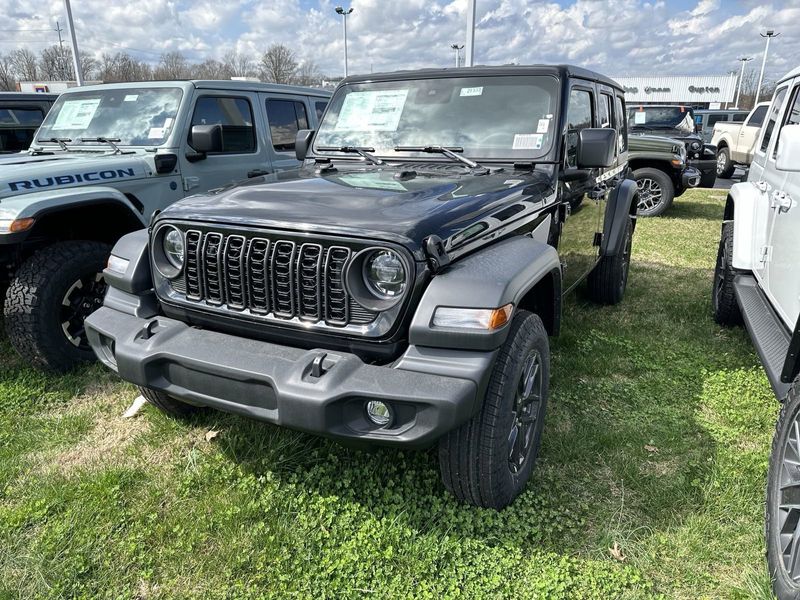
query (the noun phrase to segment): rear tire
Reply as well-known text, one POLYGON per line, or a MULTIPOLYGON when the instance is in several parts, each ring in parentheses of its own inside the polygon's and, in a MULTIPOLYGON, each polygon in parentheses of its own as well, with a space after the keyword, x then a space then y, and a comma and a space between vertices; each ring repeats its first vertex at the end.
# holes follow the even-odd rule
POLYGON ((510 504, 524 489, 530 477, 538 454, 549 391, 549 340, 541 319, 537 315, 520 309, 513 318, 507 338, 499 352, 480 411, 464 424, 441 438, 439 446, 439 465, 444 486, 455 496, 461 500, 477 506, 501 509, 510 504))
POLYGON ((612 256, 604 256, 589 274, 587 282, 588 286, 588 295, 591 300, 600 304, 613 305, 622 301, 627 285, 632 244, 633 226, 631 219, 627 217, 621 251, 612 256))
POLYGON ((674 183, 668 175, 659 169, 648 167, 644 167, 633 171, 635 180, 639 189, 639 198, 637 210, 638 216, 649 217, 658 216, 664 213, 671 206, 675 193, 674 183))
POLYGON ((202 408, 183 402, 174 398, 163 392, 140 386, 139 389, 140 393, 149 403, 157 408, 162 412, 175 419, 184 420, 200 412, 202 408))
POLYGON ((712 293, 712 304, 714 320, 721 325, 731 326, 741 324, 743 320, 739 306, 735 296, 734 283, 736 272, 732 265, 733 247, 733 222, 727 222, 723 224, 714 274, 712 293))
POLYGON ((717 165, 716 170, 718 178, 727 179, 731 178, 735 171, 735 164, 732 162, 729 149, 726 147, 718 148, 717 155, 717 165))
POLYGON ((765 534, 768 570, 772 580, 774 594, 780 600, 800 600, 800 583, 794 580, 800 573, 800 506, 797 501, 797 494, 800 489, 800 473, 796 466, 800 459, 800 423, 800 377, 794 383, 781 408, 773 438, 768 470, 765 518, 765 534))
POLYGON ((21 356, 37 368, 58 372, 69 370, 82 362, 94 361, 96 358, 88 343, 83 325, 84 318, 101 306, 107 287, 102 276, 110 250, 108 245, 92 241, 68 241, 54 244, 39 251, 22 264, 12 278, 5 296, 4 316, 7 335, 12 345, 21 356))

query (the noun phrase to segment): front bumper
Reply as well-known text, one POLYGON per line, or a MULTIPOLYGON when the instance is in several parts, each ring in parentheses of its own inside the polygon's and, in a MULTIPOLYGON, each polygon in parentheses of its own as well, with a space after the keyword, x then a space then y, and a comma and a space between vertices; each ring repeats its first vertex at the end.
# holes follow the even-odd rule
POLYGON ((89 340, 100 360, 127 381, 164 392, 188 403, 210 407, 309 432, 338 438, 396 445, 425 446, 470 418, 478 407, 479 390, 491 369, 496 353, 412 348, 392 367, 368 365, 352 354, 319 350, 305 350, 191 327, 180 321, 164 317, 140 318, 105 306, 94 313, 85 321, 89 340), (366 416, 365 405, 368 400, 382 400, 392 408, 393 422, 384 429, 375 425, 366 416), (315 373, 315 359, 323 367, 315 373))
POLYGON ((696 169, 702 173, 700 174, 707 174, 712 173, 716 174, 716 158, 710 158, 708 159, 691 159, 687 160, 687 165, 696 169))
POLYGON ((702 178, 702 174, 696 167, 686 166, 681 175, 682 185, 684 189, 697 187, 700 183, 702 178))

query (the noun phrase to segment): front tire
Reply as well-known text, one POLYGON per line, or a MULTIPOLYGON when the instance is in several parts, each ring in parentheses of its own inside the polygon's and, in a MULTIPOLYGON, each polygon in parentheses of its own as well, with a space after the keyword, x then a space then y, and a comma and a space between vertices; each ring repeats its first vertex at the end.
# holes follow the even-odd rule
POLYGON ((531 475, 538 454, 549 391, 549 340, 541 319, 537 315, 520 309, 513 318, 507 338, 499 352, 480 411, 467 422, 441 439, 439 446, 439 465, 444 486, 455 496, 461 500, 477 506, 501 509, 510 504, 524 489, 531 475))
POLYGON ((661 215, 671 206, 675 193, 674 183, 668 175, 659 169, 648 167, 643 167, 633 172, 639 191, 638 196, 637 215, 645 217, 652 217, 661 215))
POLYGON ((174 398, 163 392, 144 387, 139 386, 140 394, 152 405, 167 415, 175 419, 182 420, 188 419, 202 410, 201 408, 181 401, 174 398))
POLYGON ((718 178, 729 179, 735 171, 735 164, 731 161, 730 152, 726 146, 717 150, 717 163, 716 170, 718 178))
POLYGON ((712 304, 714 320, 721 325, 733 326, 741 324, 743 320, 734 291, 734 281, 736 272, 732 265, 733 249, 733 222, 727 222, 723 224, 714 274, 712 297, 712 304))
POLYGON ((604 256, 590 273, 587 280, 588 288, 588 295, 591 300, 600 304, 613 305, 622 301, 627 286, 630 264, 630 259, 632 246, 633 224, 630 218, 626 218, 624 237, 621 250, 612 256, 604 256))
POLYGON ((89 345, 83 323, 85 318, 101 306, 107 287, 102 275, 110 250, 109 245, 91 241, 68 241, 54 244, 39 251, 22 264, 13 277, 6 293, 4 312, 6 331, 11 344, 20 355, 34 366, 44 370, 63 372, 81 363, 95 360, 95 356, 89 345))
POLYGON ((765 534, 767 550, 767 562, 775 596, 780 600, 800 600, 800 470, 796 467, 800 461, 800 377, 794 383, 782 405, 773 438, 768 470, 765 524, 765 534))

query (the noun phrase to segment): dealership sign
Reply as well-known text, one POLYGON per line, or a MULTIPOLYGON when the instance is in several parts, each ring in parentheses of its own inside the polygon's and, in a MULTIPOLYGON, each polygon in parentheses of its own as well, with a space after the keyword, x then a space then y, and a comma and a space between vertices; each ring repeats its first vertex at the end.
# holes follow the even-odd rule
POLYGON ((617 77, 613 78, 624 88, 627 102, 670 103, 719 103, 732 102, 735 94, 737 79, 734 75, 714 76, 695 76, 655 76, 633 77, 617 77))

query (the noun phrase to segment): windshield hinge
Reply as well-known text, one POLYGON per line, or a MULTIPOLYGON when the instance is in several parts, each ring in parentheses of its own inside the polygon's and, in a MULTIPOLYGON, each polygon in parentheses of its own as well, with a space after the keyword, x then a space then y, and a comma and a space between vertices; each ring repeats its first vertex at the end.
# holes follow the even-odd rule
POLYGON ((534 169, 534 163, 530 162, 513 162, 513 169, 516 171, 530 171, 534 169))
POLYGON ((445 249, 443 240, 436 235, 432 235, 424 240, 424 248, 428 257, 431 268, 434 273, 437 273, 449 264, 451 260, 445 249))

